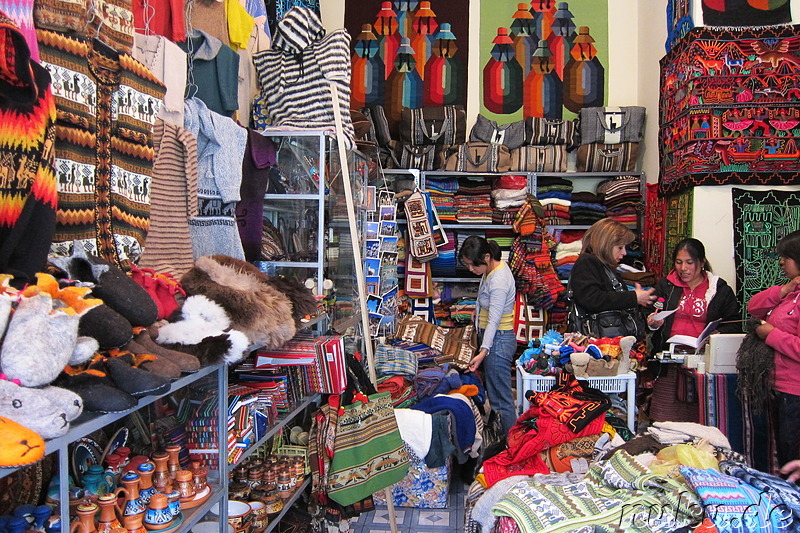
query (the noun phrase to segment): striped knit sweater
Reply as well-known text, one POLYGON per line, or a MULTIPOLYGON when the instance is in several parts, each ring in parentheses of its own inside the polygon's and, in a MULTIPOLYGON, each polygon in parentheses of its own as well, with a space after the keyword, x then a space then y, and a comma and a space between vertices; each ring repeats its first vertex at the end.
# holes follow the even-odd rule
POLYGON ((56 141, 55 146, 59 201, 56 233, 51 253, 58 256, 69 255, 73 244, 79 244, 89 253, 125 268, 129 263, 138 261, 148 228, 151 176, 154 153, 152 142, 152 128, 166 89, 146 67, 127 54, 118 54, 94 43, 45 30, 37 30, 42 63, 52 76, 57 110, 56 141))
POLYGON ((329 82, 334 82, 338 88, 344 131, 349 146, 353 145, 354 133, 349 114, 350 102, 350 36, 343 28, 327 35, 319 17, 312 9, 296 7, 289 10, 284 18, 278 23, 272 49, 255 54, 252 58, 257 70, 262 94, 266 99, 266 105, 272 125, 305 128, 331 128, 334 124, 334 111, 329 82))
POLYGON ((189 226, 189 220, 198 215, 197 168, 198 162, 196 137, 183 128, 157 120, 154 129, 153 137, 156 153, 151 191, 151 202, 150 225, 144 250, 139 266, 169 273, 178 278, 191 268, 194 263, 189 226))
POLYGON ((0 271, 24 278, 30 278, 45 266, 48 250, 55 226, 55 211, 57 203, 56 182, 53 167, 53 146, 56 114, 55 103, 50 87, 50 77, 47 71, 31 59, 28 45, 18 26, 0 10, 0 42, 7 46, 0 48, 0 271))

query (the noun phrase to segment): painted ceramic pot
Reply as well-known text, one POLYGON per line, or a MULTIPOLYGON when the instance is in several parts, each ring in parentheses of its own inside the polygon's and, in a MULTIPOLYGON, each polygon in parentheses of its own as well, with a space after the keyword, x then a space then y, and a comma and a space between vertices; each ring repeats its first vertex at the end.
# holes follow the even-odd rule
POLYGON ((250 501, 248 503, 251 508, 251 533, 263 533, 268 524, 268 516, 265 503, 260 501, 250 501))
POLYGON ((115 528, 121 527, 121 524, 117 516, 117 502, 118 498, 115 493, 110 493, 99 497, 97 503, 100 509, 100 516, 99 516, 97 529, 98 533, 110 533, 115 528))
MULTIPOLYGON (((116 494, 118 498, 117 506, 124 517, 131 515, 141 515, 145 512, 146 508, 142 502, 139 495, 139 483, 140 479, 139 475, 133 472, 128 472, 120 478, 121 487, 117 489, 116 494), (119 500, 121 494, 125 499, 119 500)), ((127 528, 123 518, 123 525, 127 528)))
POLYGON ((152 477, 155 471, 155 465, 151 462, 146 462, 139 465, 137 472, 140 478, 139 487, 140 498, 143 504, 148 505, 152 496, 157 493, 157 489, 153 486, 152 477))
POLYGON ((163 529, 170 526, 174 518, 169 507, 168 496, 162 493, 157 493, 152 496, 149 505, 144 517, 144 524, 147 529, 152 530, 156 530, 163 529))

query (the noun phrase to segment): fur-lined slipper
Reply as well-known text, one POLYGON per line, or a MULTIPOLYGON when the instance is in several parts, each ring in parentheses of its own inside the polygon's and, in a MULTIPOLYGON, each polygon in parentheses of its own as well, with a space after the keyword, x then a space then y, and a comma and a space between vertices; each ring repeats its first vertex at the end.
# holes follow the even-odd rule
MULTIPOLYGON (((135 336, 129 345, 133 345, 137 346, 146 353, 151 353, 170 361, 178 367, 182 372, 195 372, 201 368, 200 362, 197 357, 189 353, 171 349, 161 346, 154 342, 147 329, 135 336)), ((134 349, 130 349, 135 353, 140 353, 134 349)))

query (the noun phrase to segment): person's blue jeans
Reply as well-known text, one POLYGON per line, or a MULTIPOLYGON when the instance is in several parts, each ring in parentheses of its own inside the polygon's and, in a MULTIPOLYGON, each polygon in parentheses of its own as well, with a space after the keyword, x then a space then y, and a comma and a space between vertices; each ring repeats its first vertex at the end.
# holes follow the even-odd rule
MULTIPOLYGON (((484 374, 484 379, 491 407, 495 411, 499 414, 504 433, 508 435, 510 429, 515 423, 517 418, 514 398, 512 391, 512 365, 517 346, 515 332, 511 330, 498 330, 495 335, 492 347, 483 362, 484 374)), ((481 330, 480 335, 482 339, 484 331, 481 330)))

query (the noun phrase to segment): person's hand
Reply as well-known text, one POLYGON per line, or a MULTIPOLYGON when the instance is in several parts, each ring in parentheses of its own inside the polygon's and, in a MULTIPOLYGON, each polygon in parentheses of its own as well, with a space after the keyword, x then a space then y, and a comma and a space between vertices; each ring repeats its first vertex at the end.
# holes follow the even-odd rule
POLYGON ((639 283, 635 283, 635 287, 634 292, 636 293, 637 301, 639 305, 647 306, 652 304, 656 300, 655 291, 654 287, 647 290, 643 289, 639 283))
POLYGON ((647 317, 647 324, 649 328, 653 329, 657 329, 661 327, 664 323, 664 320, 658 320, 653 318, 654 314, 652 314, 647 317))
POLYGON ((787 480, 793 482, 797 481, 800 477, 800 460, 794 460, 787 463, 780 468, 780 474, 788 474, 787 480))
POLYGON ((482 347, 471 359, 468 367, 469 371, 474 372, 477 370, 488 353, 488 349, 482 347))
POLYGON ((794 291, 795 291, 800 283, 800 276, 795 276, 797 277, 792 278, 789 282, 782 286, 780 291, 780 295, 782 298, 794 291))
POLYGON ((762 340, 765 340, 770 332, 774 329, 774 326, 771 324, 765 322, 760 325, 756 327, 755 332, 758 337, 762 340))

